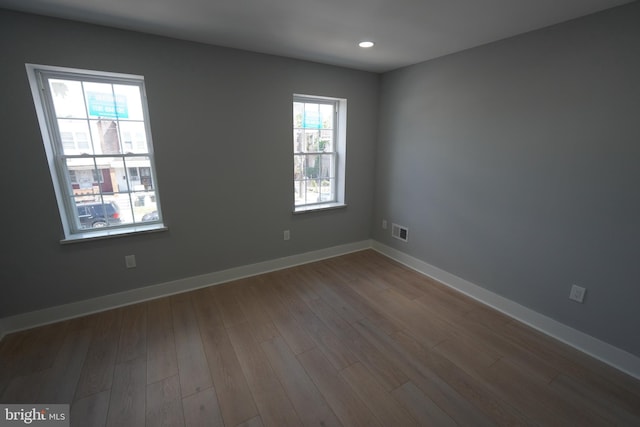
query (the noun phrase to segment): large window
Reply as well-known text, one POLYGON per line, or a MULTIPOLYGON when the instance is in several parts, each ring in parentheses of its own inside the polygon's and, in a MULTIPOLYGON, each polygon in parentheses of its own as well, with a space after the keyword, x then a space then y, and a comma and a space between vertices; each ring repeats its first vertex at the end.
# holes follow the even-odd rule
POLYGON ((143 77, 137 76, 26 64, 61 216, 66 240, 100 237, 163 228, 161 216, 143 77))
POLYGON ((344 179, 346 144, 346 100, 322 97, 299 95, 294 95, 293 102, 293 144, 294 166, 294 211, 298 212, 344 206, 344 179))

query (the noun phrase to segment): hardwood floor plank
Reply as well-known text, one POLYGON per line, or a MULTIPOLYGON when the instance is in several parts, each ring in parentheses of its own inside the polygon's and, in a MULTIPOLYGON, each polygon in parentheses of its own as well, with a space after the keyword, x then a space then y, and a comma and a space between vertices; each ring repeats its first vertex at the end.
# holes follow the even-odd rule
POLYGON ((321 300, 317 300, 310 303, 313 306, 311 308, 339 338, 345 347, 349 348, 359 361, 366 365, 373 374, 388 391, 393 390, 408 380, 407 376, 397 367, 383 354, 366 340, 360 334, 354 327, 343 319, 330 307, 321 300))
POLYGON ((354 354, 347 347, 343 345, 338 337, 314 314, 309 307, 295 292, 295 284, 282 282, 275 289, 283 305, 287 307, 296 320, 304 329, 314 341, 328 359, 337 369, 341 369, 354 363, 358 360, 354 354))
POLYGON ((263 423, 267 426, 299 426, 301 422, 289 399, 283 389, 278 379, 270 365, 264 352, 252 335, 250 326, 248 322, 227 328, 228 335, 238 357, 241 366, 259 412, 263 423))
POLYGON ((455 333, 454 329, 449 324, 434 316, 429 316, 419 303, 408 299, 398 293, 393 289, 389 289, 378 294, 374 300, 370 298, 370 302, 402 325, 403 329, 411 333, 416 340, 426 347, 430 348, 452 337, 455 333))
POLYGON ((355 322, 365 317, 364 314, 359 312, 355 308, 342 298, 340 294, 334 290, 334 286, 341 281, 333 275, 325 273, 321 276, 323 280, 315 280, 313 284, 313 288, 315 292, 345 320, 351 323, 355 322))
POLYGON ((302 326, 296 320, 293 314, 282 304, 272 288, 274 281, 277 281, 277 276, 273 274, 269 274, 264 277, 259 279, 261 284, 252 289, 258 298, 263 302, 265 309, 271 318, 279 333, 285 340, 291 349, 297 354, 315 347, 315 343, 302 326))
POLYGON ((469 374, 433 349, 425 349, 408 334, 396 333, 391 337, 394 341, 414 357, 418 358, 426 368, 441 378, 468 401, 490 418, 501 425, 524 425, 528 424, 526 417, 493 393, 492 388, 485 382, 469 374))
POLYGON ((512 321, 499 330, 504 337, 522 347, 532 347, 536 348, 536 353, 562 371, 589 384, 605 390, 622 402, 629 408, 640 407, 640 382, 623 373, 612 368, 593 358, 551 338, 517 321, 512 321))
POLYGON ((147 303, 147 383, 150 384, 166 378, 172 377, 178 374, 178 367, 170 300, 167 298, 162 298, 151 301, 147 303))
POLYGON ((535 377, 523 371, 518 367, 505 359, 501 359, 487 370, 484 374, 486 381, 494 385, 493 389, 501 393, 503 398, 507 399, 520 411, 527 414, 532 419, 544 425, 566 425, 599 426, 614 425, 601 417, 589 407, 583 407, 579 410, 568 400, 559 393, 557 393, 549 386, 540 384, 535 377))
POLYGON ((381 425, 364 403, 357 396, 353 389, 346 383, 331 364, 327 360, 319 349, 313 349, 296 356, 314 382, 336 415, 344 425, 369 427, 381 425))
POLYGON ((146 351, 147 347, 146 338, 147 321, 146 306, 145 304, 136 304, 122 308, 122 322, 120 338, 116 363, 120 363, 126 361, 142 357, 146 357, 146 351))
POLYGON ((146 426, 163 427, 175 427, 184 426, 184 420, 179 377, 175 375, 147 385, 146 390, 146 426))
MULTIPOLYGON (((547 360, 541 358, 538 353, 537 348, 533 345, 525 347, 511 341, 504 336, 480 323, 473 321, 464 315, 460 315, 460 313, 451 312, 447 317, 447 321, 453 328, 455 332, 453 334, 458 338, 464 340, 469 338, 472 340, 482 342, 483 349, 491 354, 501 355, 510 359, 522 367, 536 373, 543 381, 549 382, 558 375, 559 371, 556 367, 547 360)), ((433 313, 430 307, 428 310, 433 313)))
POLYGON ((213 383, 204 351, 198 323, 191 302, 189 293, 171 296, 171 303, 173 318, 174 335, 181 388, 181 395, 185 397, 211 387, 213 383))
POLYGON ((220 409, 225 425, 234 426, 245 420, 259 415, 248 385, 234 349, 229 339, 220 314, 208 291, 199 291, 194 294, 192 299, 200 327, 203 344, 209 367, 218 398, 220 409))
POLYGON ((185 423, 185 427, 199 427, 203 426, 212 427, 225 427, 220 413, 214 388, 209 388, 186 397, 182 400, 185 423))
POLYGON ((432 348, 444 357, 445 357, 459 367, 469 373, 486 369, 499 360, 502 356, 484 348, 480 344, 468 339, 465 340, 456 338, 452 338, 441 343, 432 348))
POLYGON ((20 354, 20 357, 12 357, 8 362, 6 366, 10 371, 11 376, 19 376, 28 374, 50 368, 56 359, 58 352, 67 333, 68 325, 68 321, 55 324, 42 326, 5 338, 8 341, 12 341, 6 346, 12 346, 15 352, 6 352, 9 354, 20 354))
POLYGON ((388 392, 378 383, 370 372, 360 363, 356 363, 340 371, 340 375, 349 383, 363 402, 367 405, 370 410, 378 419, 382 425, 388 426, 395 425, 410 426, 417 425, 416 420, 407 413, 395 400, 390 398, 388 392))
POLYGON ((88 329, 82 330, 75 330, 68 333, 63 342, 52 366, 48 371, 46 379, 40 387, 39 396, 39 402, 70 404, 72 403, 91 340, 92 331, 88 329))
POLYGON ((598 416, 616 425, 629 426, 640 426, 640 406, 631 407, 627 407, 620 402, 615 396, 608 393, 604 390, 594 387, 570 376, 565 374, 560 374, 551 382, 550 387, 557 391, 561 395, 573 402, 576 407, 588 407, 597 413, 598 416))
POLYGON ((264 425, 262 422, 261 418, 258 416, 237 425, 236 427, 263 427, 264 425))
POLYGON ((264 341, 261 345, 270 363, 286 392, 302 422, 306 426, 340 426, 341 424, 299 362, 281 337, 277 337, 270 341, 264 341))
POLYGON ((120 363, 115 366, 113 384, 110 395, 109 408, 107 418, 107 427, 137 427, 145 425, 146 403, 146 358, 142 357, 135 359, 120 363))
POLYGON ((72 404, 71 409, 70 420, 71 426, 94 427, 103 427, 106 425, 109 406, 110 394, 110 390, 105 390, 77 400, 72 404))
POLYGON ((342 283, 330 284, 341 297, 344 302, 348 304, 387 333, 392 333, 401 327, 398 323, 389 317, 384 315, 381 311, 375 309, 358 293, 351 288, 356 287, 362 287, 363 285, 361 279, 357 279, 351 282, 350 286, 346 286, 342 283))
POLYGON ((264 309, 262 300, 257 297, 254 286, 255 280, 247 279, 238 284, 234 290, 238 303, 241 308, 245 318, 252 326, 252 331, 257 341, 260 342, 272 339, 279 335, 278 331, 271 318, 264 309))
POLYGON ((214 299, 226 327, 230 327, 236 324, 246 322, 247 319, 235 295, 235 286, 243 286, 244 281, 241 280, 215 286, 208 288, 214 299))
POLYGON ((413 383, 417 385, 426 395, 460 425, 491 426, 496 424, 477 408, 430 368, 424 365, 420 359, 410 351, 400 345, 389 336, 380 331, 371 323, 364 319, 355 325, 362 334, 401 369, 413 383))
POLYGON ((122 322, 122 310, 121 309, 110 310, 97 314, 94 326, 92 339, 75 394, 75 399, 77 400, 111 388, 122 322))
POLYGON ((0 397, 0 402, 8 404, 17 404, 29 402, 37 402, 40 390, 40 386, 44 384, 48 384, 48 380, 49 370, 45 370, 22 376, 16 376, 11 379, 0 397))
POLYGON ((412 382, 408 382, 390 393, 407 410, 420 426, 447 427, 453 427, 458 425, 454 420, 441 409, 418 388, 412 382))
POLYGON ((19 357, 22 353, 20 347, 20 343, 27 332, 24 331, 20 333, 11 333, 5 336, 0 342, 0 398, 2 397, 10 383, 16 377, 21 375, 17 372, 16 365, 19 357))
POLYGON ((308 281, 307 265, 290 268, 283 271, 285 279, 284 281, 288 283, 293 283, 296 285, 291 288, 299 298, 306 302, 320 298, 308 281))

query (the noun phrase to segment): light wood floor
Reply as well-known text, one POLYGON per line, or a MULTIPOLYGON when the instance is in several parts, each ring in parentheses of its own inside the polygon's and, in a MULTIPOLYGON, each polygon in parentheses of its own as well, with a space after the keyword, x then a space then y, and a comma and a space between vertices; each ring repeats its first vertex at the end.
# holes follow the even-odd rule
POLYGON ((370 250, 331 259, 9 335, 0 344, 0 394, 2 403, 72 403, 71 426, 317 426, 350 425, 372 426, 607 425, 640 426, 640 382, 635 380, 478 303, 424 277, 370 250))

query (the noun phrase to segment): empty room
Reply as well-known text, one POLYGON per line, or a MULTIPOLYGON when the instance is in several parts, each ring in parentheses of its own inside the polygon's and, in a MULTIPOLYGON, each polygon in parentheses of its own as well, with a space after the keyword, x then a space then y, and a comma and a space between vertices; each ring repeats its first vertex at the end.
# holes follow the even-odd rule
POLYGON ((640 2, 627 0, 285 1, 119 0, 0 0, 0 121, 2 149, 2 267, 0 271, 0 425, 155 426, 640 426, 640 2))

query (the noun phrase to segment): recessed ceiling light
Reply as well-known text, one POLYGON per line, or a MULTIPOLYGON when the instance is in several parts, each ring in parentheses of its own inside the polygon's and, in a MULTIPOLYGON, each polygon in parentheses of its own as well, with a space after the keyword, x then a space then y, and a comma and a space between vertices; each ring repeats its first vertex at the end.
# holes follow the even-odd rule
POLYGON ((374 46, 374 43, 370 41, 363 41, 359 43, 359 46, 362 48, 369 48, 374 46))

